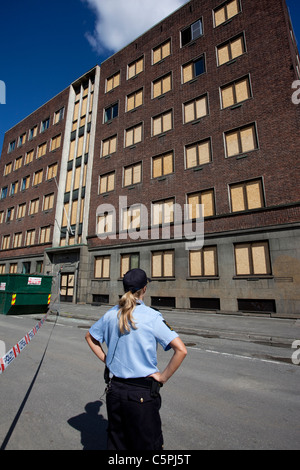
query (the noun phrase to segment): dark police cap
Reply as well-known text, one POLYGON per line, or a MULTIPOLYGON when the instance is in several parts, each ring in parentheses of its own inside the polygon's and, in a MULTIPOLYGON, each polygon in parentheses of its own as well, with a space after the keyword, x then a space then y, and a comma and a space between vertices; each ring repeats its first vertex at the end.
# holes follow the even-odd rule
POLYGON ((124 276, 123 280, 123 284, 125 292, 131 291, 132 293, 136 292, 146 286, 148 282, 151 282, 151 279, 148 278, 146 274, 142 269, 136 268, 127 272, 124 276))

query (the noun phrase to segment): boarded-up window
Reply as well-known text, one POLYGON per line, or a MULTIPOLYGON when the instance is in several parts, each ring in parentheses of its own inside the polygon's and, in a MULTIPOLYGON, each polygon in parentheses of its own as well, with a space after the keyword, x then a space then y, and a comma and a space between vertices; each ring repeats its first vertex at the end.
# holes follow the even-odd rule
POLYGON ((205 72, 205 60, 204 56, 201 56, 201 57, 194 60, 186 64, 182 67, 182 79, 183 83, 185 83, 197 77, 205 72))
POLYGON ((30 202, 29 212, 29 215, 32 215, 38 212, 39 208, 39 198, 35 199, 30 202))
POLYGON ((242 102, 250 98, 251 96, 249 77, 244 78, 221 88, 221 104, 222 108, 226 108, 242 102))
POLYGON ((40 236, 39 243, 48 243, 50 241, 50 237, 51 227, 49 226, 47 227, 42 227, 40 231, 40 236))
POLYGON ((33 183, 33 186, 37 185, 42 183, 43 175, 43 170, 40 170, 34 173, 33 183))
POLYGON ((130 111, 142 105, 143 103, 143 89, 141 89, 127 96, 127 111, 130 111))
POLYGON ((271 274, 271 270, 269 253, 269 249, 268 242, 255 242, 251 243, 247 243, 239 244, 235 245, 235 252, 236 274, 237 276, 254 275, 266 275, 271 274))
POLYGON ((117 135, 115 135, 111 137, 102 141, 102 157, 104 157, 112 154, 116 152, 117 142, 117 135))
POLYGON ((120 276, 122 279, 126 273, 127 272, 132 269, 139 268, 139 254, 137 253, 131 253, 129 254, 125 254, 121 255, 120 270, 120 276))
POLYGON ((128 65, 128 79, 129 79, 137 75, 143 71, 144 69, 144 57, 142 57, 137 60, 133 62, 128 65))
POLYGON ((184 114, 183 119, 184 123, 187 123, 195 120, 207 115, 208 113, 208 104, 207 95, 203 96, 184 104, 184 114))
POLYGON ((169 224, 174 222, 174 200, 173 198, 165 200, 156 202, 152 204, 152 225, 156 225, 169 224))
POLYGON ((174 250, 167 250, 165 251, 158 251, 152 253, 152 277, 155 278, 174 277, 174 250))
POLYGON ((118 72, 112 76, 111 77, 107 79, 106 86, 106 92, 108 92, 120 85, 120 72, 118 72))
POLYGON ((132 165, 128 167, 124 168, 124 184, 123 182, 124 187, 139 183, 141 182, 142 168, 142 164, 140 161, 139 163, 132 165))
POLYGON ((50 179, 55 177, 57 176, 57 172, 58 164, 57 163, 50 165, 48 168, 47 176, 47 180, 51 180, 50 179))
POLYGON ((139 124, 125 131, 125 147, 128 147, 136 144, 142 141, 142 123, 139 124))
POLYGON ((99 190, 99 194, 103 194, 110 191, 113 191, 115 186, 115 172, 111 172, 111 173, 104 175, 100 176, 100 183, 99 190))
POLYGON ((20 168, 21 168, 22 164, 22 161, 23 157, 21 156, 22 157, 18 157, 15 161, 14 170, 16 170, 20 168))
POLYGON ((217 51, 218 63, 219 66, 244 54, 245 50, 245 43, 243 34, 238 36, 229 41, 217 47, 217 51))
POLYGON ((122 230, 125 230, 136 229, 140 228, 141 216, 141 211, 140 206, 135 206, 123 210, 122 213, 122 230))
POLYGON ((42 144, 38 147, 38 151, 37 158, 39 158, 45 155, 46 154, 47 144, 48 143, 44 143, 42 144))
POLYGON ((94 277, 98 279, 109 279, 110 275, 110 256, 102 256, 98 257, 95 257, 94 272, 94 277))
POLYGON ((229 157, 257 149, 258 145, 257 140, 255 125, 251 123, 251 125, 241 128, 225 133, 226 149, 227 157, 229 157))
POLYGON ((162 95, 166 93, 172 89, 172 77, 171 73, 170 73, 159 79, 154 81, 152 90, 153 92, 153 98, 155 98, 162 95))
POLYGON ((60 147, 61 143, 61 135, 57 135, 59 136, 54 137, 51 142, 51 151, 53 151, 60 147))
POLYGON ((97 234, 101 234, 110 233, 113 231, 114 224, 112 223, 114 222, 113 217, 113 212, 109 212, 111 213, 106 213, 97 217, 97 234))
POLYGON ((209 163, 211 160, 211 144, 210 139, 203 141, 199 142, 186 146, 186 169, 209 163))
POLYGON ((162 114, 153 118, 153 122, 152 131, 153 136, 166 132, 172 129, 173 126, 172 121, 172 110, 171 110, 164 113, 162 114))
POLYGON ((162 60, 167 57, 171 54, 171 40, 169 40, 165 42, 157 47, 153 49, 153 64, 154 64, 162 60))
POLYGON ((200 217, 200 216, 204 217, 208 217, 214 215, 215 213, 214 194, 214 190, 209 190, 191 194, 187 198, 189 219, 196 219, 200 217), (201 211, 201 206, 202 204, 202 214, 201 211))
POLYGON ((170 174, 174 172, 173 156, 173 152, 171 152, 155 157, 153 157, 152 162, 152 177, 155 178, 170 174))
POLYGON ((216 27, 235 16, 236 15, 240 12, 240 4, 239 0, 229 0, 219 8, 215 9, 214 14, 214 19, 215 27, 216 27))
POLYGON ((35 229, 31 229, 33 230, 29 230, 26 232, 25 241, 25 246, 31 246, 35 244, 35 229))
POLYGON ((25 159, 25 164, 28 164, 33 161, 34 151, 35 150, 30 150, 32 151, 27 152, 25 159))
POLYGON ((44 198, 43 209, 44 211, 52 209, 54 204, 54 193, 47 195, 44 198))
POLYGON ((231 201, 231 208, 232 212, 248 210, 259 208, 264 206, 264 202, 262 188, 262 184, 261 180, 256 180, 254 181, 246 182, 238 184, 231 185, 230 189, 231 201))
POLYGON ((217 246, 210 246, 208 247, 204 247, 200 250, 194 251, 189 251, 189 275, 192 277, 199 277, 216 276, 218 275, 217 252, 217 246))

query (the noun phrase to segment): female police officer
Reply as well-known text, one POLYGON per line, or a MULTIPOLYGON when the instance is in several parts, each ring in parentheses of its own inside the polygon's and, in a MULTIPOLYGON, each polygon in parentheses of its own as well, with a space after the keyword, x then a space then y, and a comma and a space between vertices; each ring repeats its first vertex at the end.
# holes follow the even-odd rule
POLYGON ((107 395, 108 433, 108 450, 162 450, 163 440, 159 410, 161 405, 160 388, 173 374, 178 368, 187 354, 186 348, 180 338, 164 321, 160 313, 144 304, 143 300, 147 287, 148 279, 145 272, 140 269, 134 269, 124 274, 123 283, 125 292, 118 305, 109 310, 98 322, 94 324, 86 335, 86 339, 90 347, 100 360, 104 362, 113 376, 109 384, 107 395), (166 368, 160 373, 157 367, 157 343, 160 343, 164 350, 172 348, 174 352, 166 368), (101 345, 105 341, 108 350, 106 355, 101 345))

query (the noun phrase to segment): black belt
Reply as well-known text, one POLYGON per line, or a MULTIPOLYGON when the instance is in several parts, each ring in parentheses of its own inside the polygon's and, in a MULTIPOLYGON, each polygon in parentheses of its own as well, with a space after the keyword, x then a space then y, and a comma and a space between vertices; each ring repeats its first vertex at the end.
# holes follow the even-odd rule
POLYGON ((126 379, 113 376, 112 381, 120 382, 121 383, 128 384, 136 386, 145 388, 149 388, 154 395, 158 394, 159 390, 163 385, 163 384, 159 382, 152 378, 128 378, 126 379))

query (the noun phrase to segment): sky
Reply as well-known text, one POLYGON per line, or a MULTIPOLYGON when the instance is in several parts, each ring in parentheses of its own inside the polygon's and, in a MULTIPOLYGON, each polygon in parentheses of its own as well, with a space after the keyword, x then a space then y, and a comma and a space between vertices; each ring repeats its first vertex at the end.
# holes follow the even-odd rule
MULTIPOLYGON (((189 0, 15 0, 6 2, 2 0, 0 8, 0 150, 1 152, 5 132, 70 85, 75 80, 122 48, 184 4, 189 0), (5 85, 5 96, 3 92, 3 81, 5 85)), ((287 0, 291 15, 296 37, 300 48, 300 0, 287 0)))

